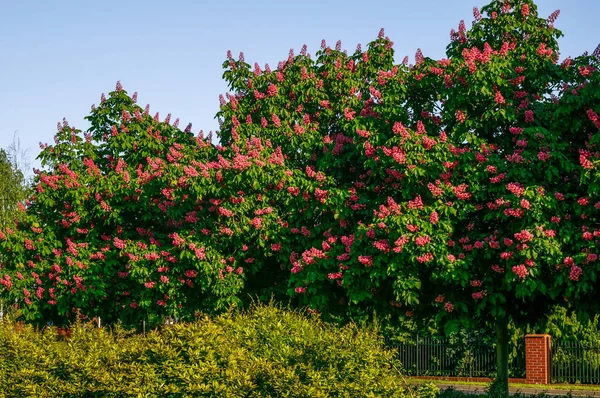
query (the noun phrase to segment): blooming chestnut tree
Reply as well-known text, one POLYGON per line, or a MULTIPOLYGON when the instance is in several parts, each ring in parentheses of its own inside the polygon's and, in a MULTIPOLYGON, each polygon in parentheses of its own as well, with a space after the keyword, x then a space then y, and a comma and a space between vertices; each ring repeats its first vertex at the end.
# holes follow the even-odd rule
MULTIPOLYGON (((258 271, 269 265, 269 257, 279 249, 270 241, 284 222, 272 205, 281 201, 280 190, 295 173, 287 169, 280 149, 260 138, 252 138, 238 145, 214 146, 207 137, 192 135, 190 125, 182 131, 169 115, 163 120, 136 105, 136 93, 130 98, 118 82, 116 89, 95 108, 87 118, 91 124, 89 131, 83 133, 64 122, 59 124, 54 146, 43 145, 40 159, 47 170, 37 172, 35 190, 18 225, 0 231, 0 245, 7 254, 3 259, 1 284, 4 295, 15 301, 27 320, 65 322, 79 313, 84 316, 99 316, 106 322, 134 323, 142 319, 165 316, 189 318, 198 312, 216 310, 241 303, 246 278, 256 278, 258 271)), ((295 184, 309 190, 311 180, 299 178, 295 184)))
POLYGON ((480 11, 475 8, 473 28, 467 31, 462 23, 451 35, 452 41, 447 50, 448 60, 436 61, 426 59, 415 67, 416 78, 429 82, 428 101, 424 101, 423 110, 441 119, 440 129, 445 129, 453 142, 465 142, 472 154, 470 160, 456 165, 469 177, 470 205, 460 209, 461 214, 455 225, 455 234, 447 243, 454 248, 455 270, 460 284, 449 284, 447 292, 440 292, 436 301, 439 308, 452 309, 447 327, 452 327, 464 317, 451 316, 456 311, 497 324, 499 375, 506 377, 507 322, 510 318, 518 324, 533 323, 557 303, 586 308, 597 286, 597 228, 594 204, 593 184, 586 184, 585 178, 595 174, 591 163, 598 156, 595 141, 598 127, 593 124, 593 109, 598 109, 597 56, 583 56, 558 63, 558 39, 562 34, 552 26, 559 12, 555 12, 546 19, 539 18, 535 4, 528 1, 492 2, 480 11))
POLYGON ((353 308, 395 311, 399 316, 431 316, 434 310, 449 332, 472 321, 496 324, 498 333, 499 375, 506 381, 507 322, 534 323, 556 302, 584 309, 593 303, 597 286, 598 190, 597 179, 598 77, 598 52, 558 63, 558 38, 562 35, 553 25, 559 12, 540 19, 533 1, 496 1, 473 13, 475 22, 469 31, 461 21, 457 31, 452 31, 446 59, 435 61, 417 52, 414 65, 394 64, 392 44, 382 33, 365 51, 343 52, 339 43, 332 49, 324 43, 314 62, 303 48, 299 56, 290 55, 275 71, 228 57, 225 76, 234 92, 222 105, 223 128, 219 135, 225 144, 254 135, 268 137, 282 146, 283 153, 300 169, 323 180, 316 202, 290 224, 290 231, 296 231, 293 245, 287 245, 292 287, 302 301, 331 312, 334 305, 350 303, 343 310, 353 313, 353 308), (317 228, 317 238, 308 232, 299 236, 300 228, 317 228))

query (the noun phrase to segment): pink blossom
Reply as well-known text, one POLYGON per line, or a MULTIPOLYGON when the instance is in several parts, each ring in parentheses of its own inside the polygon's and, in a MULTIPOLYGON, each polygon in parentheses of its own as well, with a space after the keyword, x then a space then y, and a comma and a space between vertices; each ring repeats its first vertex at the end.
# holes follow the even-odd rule
POLYGON ((384 239, 382 240, 380 240, 373 243, 373 246, 379 250, 386 253, 390 251, 390 246, 388 241, 384 239))
POLYGON ((492 265, 491 269, 495 272, 498 273, 504 273, 504 269, 498 265, 492 265))
POLYGON ((504 104, 505 102, 505 100, 501 93, 498 91, 496 91, 495 96, 495 100, 496 104, 504 104))
POLYGON ((292 273, 296 274, 302 271, 303 268, 297 263, 295 263, 291 270, 292 273))
POLYGON ((25 238, 24 241, 24 245, 26 249, 31 250, 35 250, 35 248, 32 241, 29 239, 25 238))
POLYGON ((304 226, 301 227, 301 232, 305 237, 309 237, 311 236, 311 232, 304 226))
POLYGON ((299 294, 304 293, 306 292, 306 288, 304 287, 296 287, 295 290, 295 292, 299 294))
POLYGON ((425 235, 426 236, 420 236, 416 237, 415 242, 417 246, 423 246, 427 245, 431 241, 430 237, 425 235))
POLYGON ((500 256, 502 260, 503 259, 506 260, 512 258, 513 254, 513 252, 502 252, 500 256))
POLYGON ((433 260, 434 258, 433 254, 431 253, 426 253, 422 255, 417 257, 417 261, 420 263, 427 263, 433 260))
POLYGON ((534 114, 532 110, 529 110, 525 111, 525 119, 526 123, 533 123, 534 121, 534 114))
POLYGON ((178 246, 183 246, 185 242, 184 241, 177 233, 173 233, 168 236, 172 238, 172 241, 173 245, 178 246))
POLYGON ((461 184, 458 186, 454 187, 454 192, 456 196, 459 200, 468 200, 471 196, 471 194, 467 192, 468 187, 467 184, 461 184))
POLYGON ((419 195, 413 200, 409 200, 408 203, 408 208, 411 209, 418 209, 423 208, 423 202, 420 195, 419 195))
POLYGON ((533 234, 526 230, 524 230, 522 231, 514 234, 515 239, 523 243, 531 241, 533 238, 533 234))
POLYGON ((449 301, 445 303, 444 307, 447 312, 453 312, 454 308, 454 305, 450 302, 449 301))
POLYGON ((358 256, 358 261, 362 264, 366 266, 371 266, 373 265, 373 261, 371 256, 358 256))
POLYGON ((421 49, 419 48, 418 48, 415 55, 415 61, 417 65, 424 61, 424 57, 421 49))
POLYGON ((123 249, 127 246, 126 245, 125 241, 122 240, 117 237, 115 237, 113 241, 114 246, 118 249, 123 249))
POLYGON ((220 206, 217 210, 219 214, 225 217, 232 217, 234 214, 234 212, 230 210, 220 206))
POLYGON ((560 13, 560 9, 559 11, 558 9, 553 12, 552 13, 547 19, 547 21, 549 24, 553 24, 556 20, 558 17, 560 13))
POLYGON ((342 273, 340 272, 336 272, 338 273, 330 273, 328 274, 328 278, 332 280, 341 279, 342 277, 342 273))
POLYGON ((277 91, 277 87, 273 84, 270 84, 268 88, 267 93, 269 96, 273 96, 277 95, 278 89, 277 91))
POLYGON ((364 138, 369 138, 371 134, 369 131, 365 130, 363 130, 357 129, 356 131, 357 135, 358 135, 364 138))
POLYGON ((439 220, 438 213, 435 211, 433 211, 430 215, 430 222, 435 225, 436 224, 437 224, 439 220))
POLYGON ((157 253, 151 252, 153 253, 145 253, 144 256, 145 259, 151 261, 155 261, 159 259, 160 257, 157 253))
POLYGON ((409 231, 412 232, 417 232, 419 229, 420 228, 416 225, 412 224, 407 224, 406 226, 409 231))
POLYGON ((527 267, 531 267, 535 266, 535 262, 531 259, 527 259, 526 261, 525 259, 525 265, 529 266, 527 267))
MULTIPOLYGON (((600 117, 591 109, 587 109, 586 113, 588 117, 594 124, 596 128, 600 129, 600 117)), ((586 69, 582 70, 580 67, 580 73, 585 76, 585 75, 589 74, 590 70, 586 68, 586 69)), ((594 52, 596 52, 600 51, 598 49, 594 52)))
POLYGON ((151 281, 147 281, 149 282, 145 282, 144 285, 146 288, 150 289, 154 288, 155 284, 155 282, 151 281))
POLYGON ((573 258, 568 256, 569 257, 565 257, 565 260, 564 258, 563 263, 567 266, 573 266, 574 264, 574 260, 573 258))
POLYGON ((258 229, 261 228, 262 224, 262 218, 258 217, 256 217, 251 220, 251 224, 252 224, 254 228, 258 229))
POLYGON ((100 204, 103 210, 107 212, 111 212, 112 210, 111 206, 109 206, 106 202, 102 200, 101 202, 100 200, 100 204))
POLYGON ((325 203, 325 200, 328 194, 328 191, 319 189, 320 188, 316 188, 314 194, 316 199, 322 203, 325 203))
POLYGON ((347 121, 350 121, 354 119, 356 112, 348 108, 345 108, 344 111, 344 116, 347 121))
POLYGON ((525 190, 525 189, 522 184, 511 182, 506 185, 506 189, 512 193, 519 197, 520 196, 524 194, 525 190))
POLYGON ((276 114, 272 114, 272 120, 275 126, 277 127, 281 127, 281 123, 279 118, 276 114))
POLYGON ((0 284, 4 285, 8 291, 12 286, 12 282, 10 276, 5 274, 3 279, 0 279, 0 284))
POLYGON ((187 270, 184 275, 188 278, 192 278, 192 279, 196 277, 197 275, 197 271, 193 270, 187 270))
POLYGON ((437 197, 443 194, 443 190, 431 183, 428 183, 428 187, 432 194, 437 197))
POLYGON ((582 274, 582 269, 579 267, 575 265, 573 265, 570 272, 569 279, 572 281, 578 281, 580 277, 582 274))
POLYGON ((529 273, 525 265, 521 264, 512 267, 512 272, 518 276, 519 278, 524 279, 529 273))
POLYGON ((538 159, 543 162, 544 162, 551 158, 551 156, 549 152, 547 151, 540 151, 538 154, 538 159))

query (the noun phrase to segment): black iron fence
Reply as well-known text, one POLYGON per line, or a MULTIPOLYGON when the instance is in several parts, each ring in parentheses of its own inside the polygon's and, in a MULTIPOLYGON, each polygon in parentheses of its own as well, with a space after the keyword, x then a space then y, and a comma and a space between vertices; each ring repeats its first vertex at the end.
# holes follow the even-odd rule
MULTIPOLYGON (((487 344, 476 340, 466 341, 455 341, 447 339, 415 337, 413 341, 407 343, 395 345, 399 359, 402 363, 406 374, 410 376, 435 376, 458 377, 495 377, 496 371, 496 349, 495 344, 487 344)), ((509 348, 509 377, 525 378, 525 352, 524 343, 521 338, 518 343, 509 348)))
POLYGON ((571 383, 594 384, 600 384, 600 341, 591 342, 589 341, 564 340, 553 340, 551 344, 552 358, 552 383, 571 383))

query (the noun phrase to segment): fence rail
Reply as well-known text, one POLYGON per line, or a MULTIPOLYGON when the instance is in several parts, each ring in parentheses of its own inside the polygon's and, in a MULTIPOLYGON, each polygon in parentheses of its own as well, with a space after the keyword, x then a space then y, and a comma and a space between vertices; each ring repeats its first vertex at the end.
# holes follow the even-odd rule
MULTIPOLYGON (((495 377, 496 371, 496 349, 494 344, 484 344, 476 341, 468 342, 455 342, 445 339, 416 337, 413 342, 394 345, 398 352, 398 357, 402 364, 406 373, 411 376, 435 376, 458 377, 495 377)), ((524 344, 520 343, 512 347, 509 359, 509 377, 525 377, 525 371, 524 344)))
POLYGON ((553 340, 552 345, 552 383, 571 383, 594 384, 600 384, 600 342, 590 342, 571 340, 553 340))

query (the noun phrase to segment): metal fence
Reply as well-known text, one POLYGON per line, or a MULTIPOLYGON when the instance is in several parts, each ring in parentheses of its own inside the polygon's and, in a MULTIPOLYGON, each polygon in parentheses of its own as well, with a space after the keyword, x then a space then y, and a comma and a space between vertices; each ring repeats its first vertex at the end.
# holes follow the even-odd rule
POLYGON ((552 355, 552 383, 571 383, 594 384, 600 384, 600 341, 592 342, 569 340, 554 340, 551 347, 552 355))
MULTIPOLYGON (((412 376, 478 377, 495 377, 496 371, 496 349, 495 344, 485 344, 478 341, 457 342, 446 339, 415 337, 413 342, 395 345, 399 359, 402 363, 406 374, 412 376)), ((509 376, 518 378, 525 377, 525 370, 524 343, 521 341, 509 348, 509 376)))

